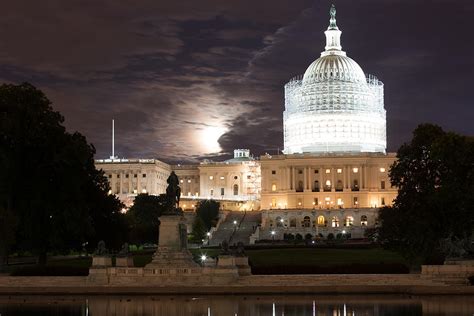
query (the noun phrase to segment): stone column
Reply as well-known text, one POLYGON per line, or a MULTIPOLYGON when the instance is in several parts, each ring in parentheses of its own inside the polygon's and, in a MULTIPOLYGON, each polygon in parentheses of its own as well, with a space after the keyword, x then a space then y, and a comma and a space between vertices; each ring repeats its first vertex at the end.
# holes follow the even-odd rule
POLYGON ((334 192, 335 190, 335 173, 336 169, 332 168, 330 169, 331 171, 331 191, 334 192))
POLYGON ((323 169, 321 166, 319 169, 319 188, 320 192, 322 192, 324 188, 323 177, 323 169))
POLYGON ((366 164, 363 168, 364 172, 364 188, 367 189, 368 187, 367 174, 367 170, 368 166, 366 164))
POLYGON ((303 193, 307 188, 307 167, 303 167, 303 193))
POLYGON ((295 188, 295 167, 291 167, 291 190, 294 190, 295 188))
POLYGON ((312 167, 308 166, 308 189, 311 190, 312 190, 312 181, 311 172, 311 168, 312 167))

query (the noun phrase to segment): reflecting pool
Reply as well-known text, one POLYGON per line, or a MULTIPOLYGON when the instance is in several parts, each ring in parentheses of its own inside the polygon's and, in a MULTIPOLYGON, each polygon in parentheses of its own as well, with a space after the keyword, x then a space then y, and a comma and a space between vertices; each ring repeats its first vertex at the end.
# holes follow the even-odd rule
POLYGON ((393 316, 398 315, 411 316, 420 315, 453 316, 474 315, 474 296, 388 296, 382 295, 348 296, 335 295, 317 296, 300 295, 276 296, 266 296, 117 296, 0 296, 0 316, 55 316, 59 315, 76 316, 159 316, 164 315, 221 316, 290 316, 294 315, 311 316, 393 316))

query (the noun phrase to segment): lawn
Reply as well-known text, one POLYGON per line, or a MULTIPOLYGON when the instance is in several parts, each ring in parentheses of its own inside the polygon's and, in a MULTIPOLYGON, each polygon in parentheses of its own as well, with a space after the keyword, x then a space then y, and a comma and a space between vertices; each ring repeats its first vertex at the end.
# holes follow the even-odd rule
MULTIPOLYGON (((296 248, 286 248, 282 249, 252 249, 246 251, 254 274, 281 274, 304 273, 408 273, 408 264, 400 255, 379 248, 363 249, 338 249, 296 248)), ((49 261, 46 267, 40 267, 33 265, 11 266, 9 270, 15 275, 87 275, 92 259, 88 258, 78 258, 49 261)), ((136 267, 142 267, 152 261, 152 253, 134 253, 134 263, 136 267)), ((209 257, 216 257, 221 250, 215 249, 190 249, 196 261, 204 254, 209 257)))

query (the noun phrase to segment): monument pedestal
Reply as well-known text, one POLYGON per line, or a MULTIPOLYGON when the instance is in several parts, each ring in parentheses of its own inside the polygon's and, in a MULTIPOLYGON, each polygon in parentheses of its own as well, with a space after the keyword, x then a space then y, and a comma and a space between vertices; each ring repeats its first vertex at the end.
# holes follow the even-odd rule
POLYGON ((146 266, 146 268, 158 269, 163 268, 190 268, 199 266, 194 262, 191 254, 187 248, 187 231, 184 216, 180 215, 162 215, 160 218, 160 232, 158 249, 154 255, 151 263, 146 266))

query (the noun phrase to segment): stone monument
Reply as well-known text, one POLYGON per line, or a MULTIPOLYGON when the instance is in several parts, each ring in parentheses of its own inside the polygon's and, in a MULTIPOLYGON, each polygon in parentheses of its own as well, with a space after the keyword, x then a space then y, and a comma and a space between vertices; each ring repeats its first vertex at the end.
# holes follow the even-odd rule
POLYGON ((166 209, 160 218, 159 241, 157 250, 153 257, 152 262, 145 267, 148 268, 157 269, 162 268, 190 268, 199 266, 193 260, 191 253, 187 250, 187 230, 182 210, 179 208, 180 188, 178 184, 179 182, 177 175, 172 171, 167 180, 168 186, 166 190, 165 201, 165 205, 166 209))

